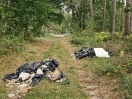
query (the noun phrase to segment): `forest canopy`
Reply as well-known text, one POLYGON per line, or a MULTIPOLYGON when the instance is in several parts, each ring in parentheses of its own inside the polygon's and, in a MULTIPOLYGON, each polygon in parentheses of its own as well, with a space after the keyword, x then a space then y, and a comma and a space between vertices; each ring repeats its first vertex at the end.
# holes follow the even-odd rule
POLYGON ((53 27, 48 24, 52 22, 59 25, 60 25, 61 29, 62 32, 67 31, 69 32, 87 30, 97 32, 105 31, 106 32, 125 32, 125 34, 130 34, 132 25, 131 27, 132 22, 129 20, 132 20, 132 15, 130 15, 132 8, 130 5, 131 3, 128 1, 130 0, 126 1, 128 2, 127 4, 125 0, 117 0, 117 1, 113 3, 113 1, 111 0, 59 0, 53 0, 55 1, 49 0, 1 0, 0 3, 0 31, 1 29, 0 35, 5 35, 12 34, 16 36, 24 35, 23 36, 23 37, 27 37, 31 35, 37 36, 42 34, 47 31, 43 31, 43 33, 42 32, 42 27, 53 27), (125 30, 125 21, 127 21, 129 29, 125 30), (114 9, 112 8, 115 7, 114 9))

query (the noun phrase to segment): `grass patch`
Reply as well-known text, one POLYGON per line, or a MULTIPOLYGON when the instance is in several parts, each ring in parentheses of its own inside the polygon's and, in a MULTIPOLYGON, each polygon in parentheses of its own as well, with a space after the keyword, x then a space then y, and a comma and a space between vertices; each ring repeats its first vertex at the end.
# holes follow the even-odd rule
POLYGON ((127 99, 132 99, 132 75, 130 74, 128 75, 126 75, 121 78, 120 83, 120 90, 121 88, 123 95, 124 93, 124 98, 127 99))
POLYGON ((43 81, 43 82, 39 84, 39 85, 34 88, 35 89, 31 91, 27 94, 29 95, 26 95, 25 99, 30 99, 28 98, 33 99, 73 99, 77 98, 75 99, 81 99, 79 98, 83 99, 87 98, 84 96, 86 95, 82 93, 84 92, 81 92, 79 88, 80 88, 78 84, 76 83, 74 83, 74 87, 72 83, 69 84, 65 83, 67 84, 62 83, 64 84, 50 83, 47 81, 43 81))
POLYGON ((5 89, 5 85, 4 87, 1 83, 0 86, 1 86, 0 91, 0 99, 7 99, 6 92, 8 90, 5 89))
MULTIPOLYGON (((52 45, 51 43, 51 45, 47 51, 43 53, 43 57, 44 59, 47 58, 51 57, 57 60, 58 61, 60 65, 60 69, 64 72, 68 79, 67 81, 60 83, 54 83, 50 82, 46 79, 43 80, 37 85, 27 94, 26 95, 24 98, 25 99, 86 99, 87 97, 86 95, 82 90, 81 86, 80 86, 76 76, 76 73, 74 67, 70 65, 72 64, 71 61, 69 61, 70 56, 67 54, 69 54, 67 50, 65 48, 60 42, 61 41, 54 39, 56 40, 54 43, 54 40, 52 45)), ((53 38, 52 39, 53 41, 53 38)))

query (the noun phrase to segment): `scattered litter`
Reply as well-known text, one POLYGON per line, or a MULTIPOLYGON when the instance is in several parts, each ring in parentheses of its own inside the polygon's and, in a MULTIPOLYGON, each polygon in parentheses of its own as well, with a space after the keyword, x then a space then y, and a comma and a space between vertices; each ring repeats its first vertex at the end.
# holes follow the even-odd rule
POLYGON ((19 79, 20 77, 22 81, 23 79, 23 81, 29 78, 30 76, 30 74, 29 73, 21 72, 20 76, 19 74, 19 79))
POLYGON ((107 52, 102 48, 94 48, 95 54, 97 57, 110 57, 109 53, 107 52))
POLYGON ((110 57, 109 53, 107 52, 102 48, 94 48, 82 47, 81 49, 73 53, 75 54, 72 54, 73 58, 76 59, 81 59, 86 57, 91 58, 95 57, 93 56, 102 57, 110 57))
MULTIPOLYGON (((48 78, 50 81, 55 82, 61 82, 65 80, 66 80, 66 76, 64 74, 59 68, 59 64, 55 59, 49 58, 50 59, 42 60, 39 62, 32 62, 21 65, 19 68, 17 68, 15 73, 7 74, 4 76, 3 81, 7 82, 6 86, 8 87, 13 86, 11 87, 16 86, 18 90, 15 90, 19 93, 20 92, 24 94, 28 92, 32 87, 33 86, 40 82, 43 78, 48 78)), ((14 95, 12 94, 7 95, 11 97, 14 95)))
POLYGON ((7 97, 11 98, 15 96, 15 94, 13 93, 11 93, 7 95, 9 96, 7 97))

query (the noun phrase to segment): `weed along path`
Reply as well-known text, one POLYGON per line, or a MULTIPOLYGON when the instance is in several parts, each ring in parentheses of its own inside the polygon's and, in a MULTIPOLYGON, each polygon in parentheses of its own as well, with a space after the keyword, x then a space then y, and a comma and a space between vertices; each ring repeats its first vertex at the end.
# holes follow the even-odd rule
MULTIPOLYGON (((60 83, 53 83, 46 79, 45 78, 31 89, 29 92, 23 95, 19 93, 18 94, 20 99, 121 99, 117 97, 119 96, 112 90, 115 88, 114 86, 116 82, 108 80, 109 79, 104 78, 97 81, 98 77, 94 75, 93 74, 90 70, 89 68, 91 68, 95 65, 98 65, 94 63, 94 59, 90 59, 74 60, 71 55, 74 52, 80 48, 74 46, 69 43, 71 36, 69 35, 70 36, 60 37, 54 37, 50 36, 42 38, 38 38, 34 41, 26 44, 25 47, 25 51, 15 55, 10 56, 6 61, 6 58, 2 64, 1 62, 1 66, 6 64, 6 67, 0 67, 3 71, 0 71, 0 78, 2 78, 6 73, 10 73, 16 70, 17 67, 24 63, 33 61, 37 61, 45 59, 51 57, 55 59, 59 62, 59 67, 64 73, 67 76, 68 80, 64 82, 60 83), (9 68, 8 70, 7 72, 7 68, 9 68)), ((1 81, 0 85, 2 85, 2 89, 0 89, 0 99, 8 99, 7 95, 10 90, 5 87, 1 81)), ((100 62, 104 61, 102 59, 98 61, 100 62)), ((17 91, 17 88, 13 90, 14 93, 14 90, 17 91)))

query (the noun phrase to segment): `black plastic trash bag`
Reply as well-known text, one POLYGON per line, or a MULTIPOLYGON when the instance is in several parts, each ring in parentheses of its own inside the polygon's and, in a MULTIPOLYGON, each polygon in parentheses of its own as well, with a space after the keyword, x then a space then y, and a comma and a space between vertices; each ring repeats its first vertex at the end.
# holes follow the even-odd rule
POLYGON ((93 48, 81 47, 83 48, 78 51, 74 52, 75 58, 77 59, 81 59, 86 57, 91 58, 93 58, 95 56, 95 52, 93 48))
POLYGON ((29 62, 31 63, 27 63, 22 65, 16 70, 16 74, 19 75, 20 75, 21 72, 31 73, 33 73, 31 72, 36 73, 36 71, 40 65, 40 63, 38 62, 29 62))
POLYGON ((52 71, 53 72, 59 65, 59 63, 54 59, 47 59, 49 60, 44 60, 40 61, 40 65, 46 65, 48 67, 45 69, 52 71))
POLYGON ((2 80, 6 82, 6 80, 8 80, 17 79, 18 77, 19 76, 14 73, 10 73, 12 74, 6 74, 4 78, 2 80))
POLYGON ((31 86, 33 86, 40 82, 44 77, 47 77, 45 75, 37 74, 32 78, 31 86))

